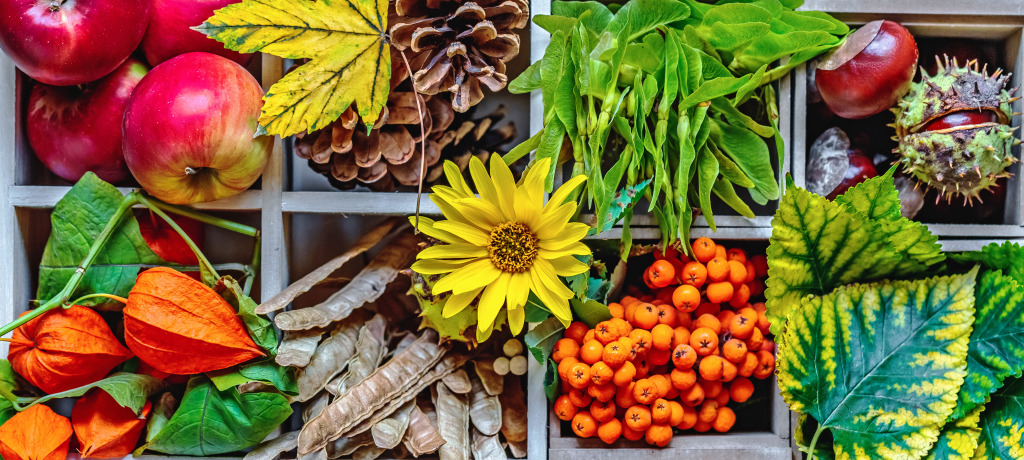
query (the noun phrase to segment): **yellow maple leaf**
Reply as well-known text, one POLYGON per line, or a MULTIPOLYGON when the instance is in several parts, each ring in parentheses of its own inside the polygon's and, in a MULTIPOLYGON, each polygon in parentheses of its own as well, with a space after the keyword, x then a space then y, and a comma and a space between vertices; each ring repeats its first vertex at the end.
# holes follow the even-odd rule
POLYGON ((388 0, 244 0, 218 10, 202 24, 193 29, 221 42, 230 49, 244 53, 263 52, 289 59, 311 58, 310 62, 289 73, 271 87, 265 96, 258 133, 287 136, 323 128, 336 119, 354 102, 362 121, 369 127, 375 123, 388 98, 391 69, 390 46, 386 40, 388 0))

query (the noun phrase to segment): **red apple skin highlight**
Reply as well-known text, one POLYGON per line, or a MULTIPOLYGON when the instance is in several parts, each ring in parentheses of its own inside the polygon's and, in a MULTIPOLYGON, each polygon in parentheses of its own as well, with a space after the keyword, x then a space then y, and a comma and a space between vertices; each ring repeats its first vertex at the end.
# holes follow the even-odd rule
POLYGON ((113 72, 99 80, 82 87, 60 87, 36 83, 33 87, 29 98, 26 128, 29 144, 43 164, 59 177, 70 182, 75 182, 88 171, 92 171, 105 181, 117 184, 131 177, 122 152, 122 135, 121 126, 128 101, 134 89, 149 70, 145 64, 130 58, 113 72))
POLYGON ((819 91, 826 105, 838 116, 849 119, 866 118, 882 112, 893 106, 897 100, 908 92, 916 71, 918 49, 912 35, 899 24, 888 20, 869 23, 850 36, 841 48, 817 67, 815 79, 819 91), (853 57, 845 62, 841 61, 854 53, 853 57), (864 46, 858 52, 857 46, 864 46))
POLYGON ((237 63, 213 54, 196 52, 175 57, 156 67, 140 82, 129 101, 123 124, 123 144, 126 162, 133 175, 146 191, 159 199, 176 204, 188 204, 211 201, 237 195, 253 184, 263 171, 273 144, 273 136, 254 137, 262 103, 263 92, 256 79, 237 63))
POLYGON ((152 67, 176 56, 190 52, 207 52, 227 58, 244 66, 251 60, 252 54, 243 54, 227 49, 219 42, 191 29, 191 27, 197 26, 213 15, 214 11, 236 2, 236 0, 151 0, 153 6, 150 12, 149 25, 141 44, 141 49, 146 59, 152 67))
POLYGON ((150 8, 150 0, 58 0, 53 2, 37 0, 0 0, 0 50, 7 54, 19 68, 34 79, 50 85, 64 86, 82 84, 97 80, 113 71, 130 56, 139 44, 145 32, 150 8))

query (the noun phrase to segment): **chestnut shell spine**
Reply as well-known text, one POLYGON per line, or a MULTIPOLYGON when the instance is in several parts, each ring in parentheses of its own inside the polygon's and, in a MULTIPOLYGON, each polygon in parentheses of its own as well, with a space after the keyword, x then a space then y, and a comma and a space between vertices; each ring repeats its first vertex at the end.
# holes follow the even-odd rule
POLYGON ((1016 128, 1011 128, 1008 124, 1012 116, 1011 104, 1018 99, 1011 95, 1018 90, 1005 91, 1010 76, 998 70, 990 76, 985 68, 979 71, 977 61, 968 62, 963 68, 947 57, 944 62, 939 61, 939 71, 931 77, 922 69, 922 80, 912 86, 911 90, 893 110, 896 115, 895 127, 899 144, 898 150, 904 171, 929 187, 935 188, 950 201, 954 195, 962 196, 965 202, 971 202, 1000 178, 1010 176, 1006 169, 1018 160, 1012 154, 1012 147, 1021 142, 1012 135, 1016 128), (951 113, 969 110, 990 111, 997 114, 998 121, 950 128, 933 131, 922 131, 928 123, 951 113))

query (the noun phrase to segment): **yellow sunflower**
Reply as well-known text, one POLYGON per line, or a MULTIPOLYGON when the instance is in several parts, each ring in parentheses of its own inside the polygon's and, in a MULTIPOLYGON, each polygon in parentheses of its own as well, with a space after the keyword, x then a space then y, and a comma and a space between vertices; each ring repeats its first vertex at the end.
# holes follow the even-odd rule
POLYGON ((569 221, 577 209, 575 201, 565 202, 570 193, 585 181, 585 175, 573 177, 552 194, 548 202, 544 203, 545 178, 550 168, 550 159, 544 159, 535 163, 516 184, 510 169, 498 155, 491 155, 489 175, 482 161, 474 157, 470 160, 469 169, 479 196, 466 184, 456 164, 449 161, 444 164, 444 171, 451 186, 435 186, 430 198, 441 210, 446 220, 435 221, 419 217, 419 230, 443 243, 425 249, 419 253, 411 269, 423 275, 444 275, 432 288, 434 294, 452 292, 441 313, 445 319, 456 315, 477 299, 477 334, 479 341, 489 336, 500 313, 505 310, 513 334, 519 334, 523 328, 527 298, 532 291, 552 314, 568 326, 572 316, 568 300, 574 295, 560 278, 576 275, 587 271, 589 267, 574 256, 591 254, 590 249, 580 241, 590 229, 589 225, 569 221))

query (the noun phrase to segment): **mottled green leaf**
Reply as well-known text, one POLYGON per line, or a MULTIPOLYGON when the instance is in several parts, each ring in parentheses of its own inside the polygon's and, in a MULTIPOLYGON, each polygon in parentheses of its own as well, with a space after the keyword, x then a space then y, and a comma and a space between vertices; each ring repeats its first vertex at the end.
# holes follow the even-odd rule
MULTIPOLYGON (((62 290, 88 253, 91 246, 111 219, 125 198, 116 188, 89 172, 84 175, 55 206, 50 217, 52 228, 39 265, 39 286, 35 297, 42 301, 48 301, 62 290)), ((97 256, 71 298, 94 293, 105 293, 126 297, 142 269, 165 264, 148 246, 142 238, 137 221, 131 212, 126 212, 118 226, 97 256)), ((105 299, 85 300, 85 305, 94 305, 110 301, 105 299)))
POLYGON ((165 423, 159 433, 146 444, 145 449, 172 455, 208 456, 237 451, 256 445, 290 416, 292 410, 285 396, 277 393, 249 393, 239 394, 235 388, 219 392, 209 379, 199 376, 191 379, 179 406, 172 417, 165 423))
POLYGON ((976 288, 976 317, 969 345, 967 375, 964 383, 960 390, 958 406, 952 415, 953 419, 961 418, 981 404, 1002 385, 1004 380, 1011 376, 1019 376, 1024 370, 1024 286, 998 271, 982 272, 976 288))
POLYGON ((555 342, 563 336, 565 328, 557 318, 552 317, 538 324, 525 334, 523 338, 524 342, 531 353, 538 362, 543 363, 547 361, 550 356, 555 342))
POLYGON ((621 221, 627 211, 631 209, 639 202, 648 186, 652 183, 652 179, 648 179, 640 183, 623 189, 618 191, 613 195, 609 209, 609 215, 601 229, 593 228, 587 233, 591 235, 600 233, 609 230, 621 221))
POLYGON ((991 401, 986 404, 979 423, 981 430, 978 447, 973 458, 977 460, 1007 460, 1024 458, 1024 379, 1016 378, 1006 382, 1006 385, 992 396, 991 401))
POLYGON ((983 406, 978 406, 965 417, 946 423, 934 447, 925 458, 925 460, 970 460, 976 449, 981 431, 978 425, 983 406))
POLYGON ((990 269, 1001 270, 1007 275, 1016 280, 1019 284, 1024 285, 1024 246, 1007 241, 1001 244, 997 243, 992 243, 984 247, 981 251, 949 254, 951 259, 964 264, 979 264, 990 269))
POLYGON ((792 410, 810 415, 833 434, 836 458, 916 459, 925 455, 935 441, 956 404, 956 395, 966 373, 966 357, 974 310, 975 270, 967 274, 914 281, 883 282, 842 287, 827 295, 807 297, 790 315, 778 356, 778 384, 783 398, 792 410))

